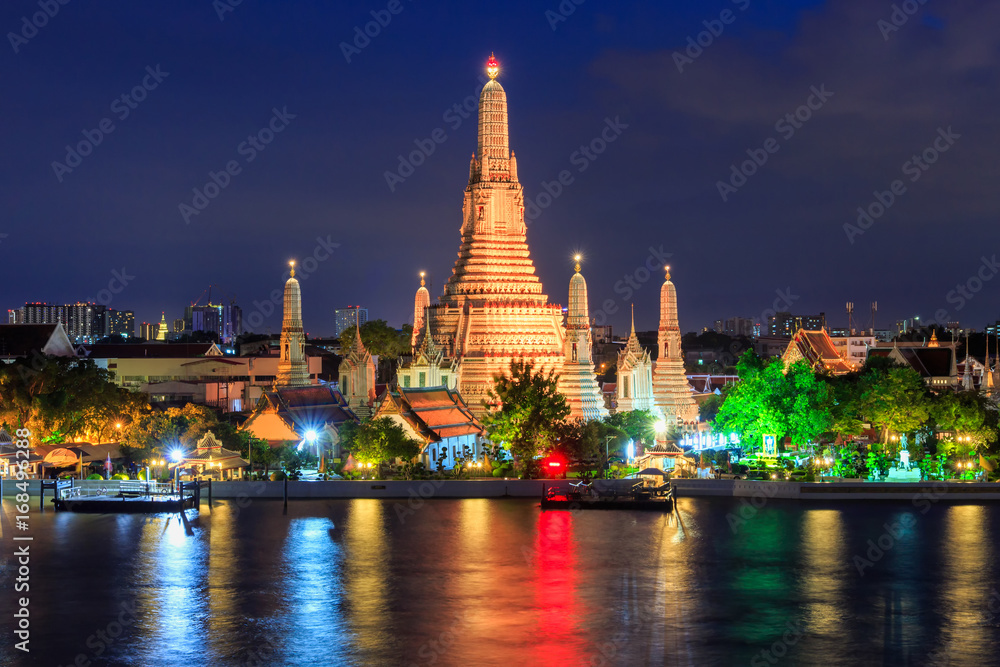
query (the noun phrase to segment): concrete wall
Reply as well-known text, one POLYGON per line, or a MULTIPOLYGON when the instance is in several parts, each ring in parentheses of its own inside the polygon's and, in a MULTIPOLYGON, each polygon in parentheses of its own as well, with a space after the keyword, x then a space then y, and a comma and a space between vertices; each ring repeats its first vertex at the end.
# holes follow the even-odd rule
POLYGON ((807 483, 767 481, 676 479, 670 481, 676 497, 705 497, 712 496, 777 498, 811 500, 908 500, 916 502, 920 499, 933 501, 943 499, 954 501, 975 500, 1000 500, 1000 483, 974 483, 950 481, 929 481, 914 483, 875 483, 869 482, 807 483))

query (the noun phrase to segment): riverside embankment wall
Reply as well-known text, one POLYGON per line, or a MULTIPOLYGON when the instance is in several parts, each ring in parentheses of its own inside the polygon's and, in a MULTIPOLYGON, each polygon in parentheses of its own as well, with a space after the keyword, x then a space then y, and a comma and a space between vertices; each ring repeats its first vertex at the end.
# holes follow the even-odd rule
POLYGON ((758 497, 806 500, 912 500, 923 498, 934 500, 967 501, 980 500, 1000 500, 1000 483, 974 483, 954 481, 931 481, 907 483, 849 482, 797 482, 730 480, 676 479, 670 482, 676 497, 706 497, 711 496, 734 497, 758 497))

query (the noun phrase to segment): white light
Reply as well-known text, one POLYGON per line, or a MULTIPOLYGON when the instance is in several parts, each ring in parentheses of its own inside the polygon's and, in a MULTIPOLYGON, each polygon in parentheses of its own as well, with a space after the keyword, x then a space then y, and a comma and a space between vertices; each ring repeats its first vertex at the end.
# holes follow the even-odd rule
POLYGON ((178 449, 175 449, 170 452, 170 457, 173 462, 178 463, 183 459, 184 455, 182 450, 178 449))
POLYGON ((317 434, 315 430, 310 429, 305 433, 305 437, 307 441, 313 442, 317 439, 317 434))

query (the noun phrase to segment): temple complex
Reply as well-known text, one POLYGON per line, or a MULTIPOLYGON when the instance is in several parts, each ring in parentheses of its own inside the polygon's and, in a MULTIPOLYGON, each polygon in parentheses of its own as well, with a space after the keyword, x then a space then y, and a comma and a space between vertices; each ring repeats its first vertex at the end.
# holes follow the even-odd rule
POLYGON ((578 254, 575 258, 575 272, 570 281, 569 290, 569 304, 567 316, 563 367, 559 377, 558 390, 564 395, 571 410, 570 418, 590 420, 608 417, 608 411, 605 407, 602 393, 597 381, 592 360, 592 338, 587 295, 587 284, 581 273, 580 257, 578 254))
MULTIPOLYGON (((455 365, 448 378, 477 416, 485 413, 494 375, 506 373, 512 360, 517 359, 533 362, 536 370, 562 372, 565 339, 560 305, 550 304, 534 268, 526 238, 523 191, 517 175, 516 155, 509 149, 507 98, 498 80, 499 65, 492 55, 486 66, 490 79, 484 86, 479 99, 477 152, 472 155, 462 208, 461 243, 455 265, 437 304, 427 306, 424 327, 429 332, 424 339, 455 365)), ((420 330, 416 322, 422 294, 418 291, 415 307, 415 332, 420 330)), ((400 370, 400 379, 413 376, 408 365, 400 370)))
POLYGON ((658 357, 653 369, 653 395, 656 408, 655 412, 660 413, 669 425, 676 425, 691 428, 698 422, 698 409, 686 376, 678 317, 676 288, 670 279, 669 266, 667 266, 665 280, 661 288, 660 303, 660 318, 658 332, 658 357))
POLYGON ((302 319, 300 286, 295 276, 294 261, 290 261, 290 277, 286 282, 284 290, 282 329, 280 339, 280 355, 275 385, 281 387, 293 387, 310 385, 310 381, 304 349, 304 335, 302 319))
POLYGON ((616 389, 617 393, 617 411, 624 412, 639 410, 654 411, 653 387, 653 366, 649 352, 641 346, 636 335, 634 321, 634 306, 633 308, 630 336, 624 348, 618 353, 616 389))

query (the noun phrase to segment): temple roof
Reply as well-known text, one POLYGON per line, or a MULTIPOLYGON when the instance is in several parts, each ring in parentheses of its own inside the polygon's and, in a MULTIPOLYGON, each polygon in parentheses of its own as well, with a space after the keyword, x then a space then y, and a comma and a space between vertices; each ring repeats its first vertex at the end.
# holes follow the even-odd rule
POLYGON ((450 437, 472 434, 479 434, 483 432, 483 426, 474 416, 458 393, 443 387, 421 388, 401 388, 396 392, 390 392, 385 403, 386 411, 396 412, 429 442, 437 442, 450 437))
POLYGON ((841 357, 826 330, 811 330, 799 329, 795 334, 786 351, 784 358, 787 363, 791 363, 802 357, 813 369, 826 371, 835 375, 850 373, 855 370, 853 366, 841 357))
POLYGON ((336 426, 349 421, 359 421, 341 393, 326 384, 296 387, 277 387, 263 394, 257 410, 268 409, 274 412, 292 429, 311 428, 325 424, 336 426))
POLYGON ((69 340, 60 322, 56 324, 14 324, 0 325, 0 357, 13 357, 32 356, 36 353, 57 356, 75 356, 75 349, 69 340))

